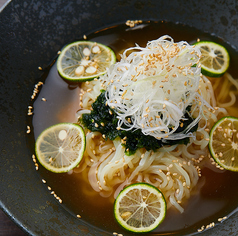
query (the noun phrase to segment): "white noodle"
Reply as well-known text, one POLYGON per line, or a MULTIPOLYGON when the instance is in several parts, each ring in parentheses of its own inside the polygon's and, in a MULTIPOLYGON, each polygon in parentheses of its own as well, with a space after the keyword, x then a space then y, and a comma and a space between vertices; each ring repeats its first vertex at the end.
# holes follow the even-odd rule
MULTIPOLYGON (((124 52, 122 61, 109 68, 107 74, 99 80, 82 84, 82 108, 79 115, 91 111, 91 105, 96 99, 102 88, 107 89, 107 97, 108 105, 115 107, 119 121, 118 126, 126 125, 127 129, 138 128, 142 129, 144 134, 162 137, 166 140, 164 131, 167 131, 167 139, 172 139, 184 137, 190 137, 190 143, 186 145, 165 146, 156 152, 140 149, 133 155, 129 156, 125 155, 125 149, 122 145, 120 138, 113 141, 105 141, 99 132, 87 132, 87 142, 83 160, 79 167, 74 169, 75 173, 88 171, 88 175, 83 174, 89 181, 92 188, 106 198, 112 194, 115 198, 124 187, 135 182, 144 182, 152 184, 161 190, 165 197, 168 208, 173 206, 181 212, 184 210, 179 203, 189 198, 190 192, 196 185, 199 179, 199 173, 196 166, 196 162, 202 156, 208 156, 208 145, 209 131, 218 118, 228 114, 226 109, 221 107, 214 109, 217 105, 211 82, 204 76, 200 79, 200 69, 187 67, 189 62, 196 63, 200 52, 183 41, 178 46, 180 50, 178 57, 171 58, 168 62, 170 66, 175 65, 185 66, 182 71, 187 73, 187 77, 173 68, 170 72, 163 70, 160 63, 158 68, 149 67, 148 74, 138 74, 136 83, 130 83, 131 75, 135 75, 145 67, 151 54, 158 52, 163 53, 168 44, 168 51, 173 49, 173 40, 167 36, 149 43, 146 48, 135 47, 124 52), (176 129, 179 125, 178 121, 182 118, 188 104, 192 106, 192 114, 195 119, 190 128, 198 123, 198 129, 196 135, 189 133, 189 128, 185 133, 177 134, 167 128, 170 124, 176 129), (150 114, 154 119, 151 124, 145 116, 147 106, 150 114), (170 81, 163 83, 163 89, 159 87, 167 73, 170 81), (183 85, 190 79, 193 87, 183 85), (126 119, 128 115, 132 116, 132 124, 126 119), (159 111, 164 117, 155 118, 159 111), (128 51, 136 49, 126 58, 128 51), (193 49, 198 55, 189 54, 193 49), (141 128, 142 123, 146 129, 141 128), (194 76, 188 75, 192 72, 194 76), (180 48, 184 45, 184 50, 180 48), (176 73, 176 77, 171 76, 176 73), (166 109, 162 108, 164 104, 166 109), (158 122, 159 126, 155 127, 158 122), (179 82, 175 80, 179 78, 179 82)), ((223 76, 228 79, 224 81, 229 87, 234 86, 238 91, 238 83, 228 73, 223 76)), ((218 100, 219 105, 225 107, 226 103, 218 100)), ((232 99, 228 105, 234 105, 236 100, 232 99)), ((215 88, 219 89, 219 81, 214 84, 215 88)), ((232 91, 232 95, 238 92, 232 91)))

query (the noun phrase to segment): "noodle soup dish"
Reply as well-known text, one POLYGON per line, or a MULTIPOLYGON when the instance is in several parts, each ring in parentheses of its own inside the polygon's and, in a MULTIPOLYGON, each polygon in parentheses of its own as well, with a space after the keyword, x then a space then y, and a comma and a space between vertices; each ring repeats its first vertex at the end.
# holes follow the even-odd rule
POLYGON ((30 107, 34 113, 30 118, 32 123, 37 148, 35 154, 38 159, 33 160, 51 194, 68 210, 76 217, 115 235, 130 235, 130 232, 145 232, 149 235, 181 234, 199 233, 221 223, 237 208, 238 190, 235 186, 238 182, 238 162, 237 105, 238 86, 236 65, 238 54, 232 47, 215 37, 187 26, 163 22, 129 21, 125 24, 119 25, 90 34, 79 40, 74 40, 59 53, 58 61, 48 68, 38 84, 39 94, 33 94, 30 107), (56 155, 49 150, 44 138, 49 127, 53 127, 57 141, 56 155), (84 130, 78 135, 70 134, 65 127, 56 134, 56 124, 75 124, 84 130), (209 65, 209 50, 214 47, 217 58, 209 65), (73 153, 76 149, 80 156, 73 160, 73 153), (64 155, 63 144, 71 149, 64 155), (161 200, 148 200, 153 194, 161 200), (60 171, 67 166, 73 166, 65 171, 60 171), (123 191, 132 186, 132 192, 123 191), (133 201, 128 203, 125 199, 133 201), (93 77, 98 72, 99 76, 93 77))

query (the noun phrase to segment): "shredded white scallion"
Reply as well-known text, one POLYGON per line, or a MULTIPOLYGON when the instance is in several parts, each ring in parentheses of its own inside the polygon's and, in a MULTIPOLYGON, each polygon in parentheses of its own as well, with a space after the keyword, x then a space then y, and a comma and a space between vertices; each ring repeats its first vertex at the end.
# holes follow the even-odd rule
POLYGON ((106 94, 107 104, 117 113, 118 125, 122 130, 141 129, 144 135, 150 135, 163 140, 180 139, 193 136, 189 131, 199 122, 201 114, 201 109, 199 105, 202 99, 198 92, 201 69, 198 65, 201 52, 197 47, 189 45, 187 42, 183 41, 177 43, 169 36, 165 35, 156 40, 150 41, 145 48, 141 47, 137 45, 124 51, 121 61, 115 64, 108 69, 106 74, 99 79, 105 82, 107 92, 106 94), (182 133, 175 132, 181 124, 188 106, 192 106, 191 115, 194 109, 199 109, 198 116, 182 133))

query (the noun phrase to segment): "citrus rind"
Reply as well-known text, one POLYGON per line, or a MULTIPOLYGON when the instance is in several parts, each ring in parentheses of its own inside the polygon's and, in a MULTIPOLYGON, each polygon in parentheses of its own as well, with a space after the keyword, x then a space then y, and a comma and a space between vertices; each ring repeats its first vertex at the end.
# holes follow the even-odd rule
POLYGON ((106 69, 116 62, 116 56, 112 49, 100 43, 93 42, 89 41, 76 41, 65 46, 62 50, 57 60, 57 68, 58 72, 62 78, 68 81, 73 82, 80 82, 89 81, 102 75, 106 73, 106 69), (82 74, 77 75, 76 70, 80 65, 83 71, 82 74), (94 73, 87 73, 88 67, 96 69, 94 73), (96 45, 100 53, 93 53, 92 50, 96 45), (85 47, 88 54, 84 53, 85 47))
POLYGON ((83 156, 86 145, 86 137, 84 131, 80 125, 69 123, 60 123, 55 125, 51 126, 43 131, 39 136, 36 141, 35 146, 35 153, 37 158, 41 165, 51 172, 60 173, 68 172, 77 166, 80 162, 83 156))
POLYGON ((142 233, 150 232, 161 224, 165 217, 167 208, 166 202, 162 193, 155 187, 149 184, 145 183, 136 183, 128 186, 119 193, 115 201, 114 206, 114 215, 117 222, 125 229, 131 232, 142 233))
POLYGON ((208 41, 201 41, 194 44, 201 49, 202 56, 200 60, 201 66, 201 71, 203 75, 211 77, 221 77, 227 70, 229 68, 230 58, 229 54, 226 48, 221 45, 214 42, 208 41))
POLYGON ((211 130, 210 134, 209 149, 211 154, 213 158, 219 165, 220 166, 227 170, 238 172, 238 133, 237 135, 238 127, 238 118, 229 116, 228 116, 221 119, 215 124, 211 130))

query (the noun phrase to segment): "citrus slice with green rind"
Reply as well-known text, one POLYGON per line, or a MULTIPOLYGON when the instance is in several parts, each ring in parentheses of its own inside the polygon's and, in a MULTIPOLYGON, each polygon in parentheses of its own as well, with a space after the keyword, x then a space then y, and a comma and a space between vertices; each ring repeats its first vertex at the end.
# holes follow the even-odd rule
POLYGON ((227 70, 229 66, 230 60, 229 54, 226 48, 221 45, 214 42, 208 41, 201 41, 194 44, 198 47, 199 47, 202 56, 200 60, 201 66, 201 71, 204 75, 212 77, 219 77, 223 75, 227 70))
POLYGON ((39 136, 36 141, 35 147, 35 151, 37 158, 41 164, 43 166, 47 169, 53 172, 58 173, 67 172, 77 166, 82 159, 86 144, 85 134, 81 126, 75 124, 67 123, 59 123, 48 128, 43 131, 39 136))
POLYGON ((209 146, 210 152, 215 161, 222 167, 227 170, 238 172, 238 118, 234 117, 225 117, 221 119, 213 126, 213 127, 210 133, 210 137, 209 146))
POLYGON ((151 231, 157 227, 164 219, 166 214, 166 202, 162 193, 155 187, 149 184, 145 183, 137 183, 128 186, 120 192, 115 201, 114 206, 114 215, 118 223, 125 229, 129 231, 139 233, 143 233, 151 231))
POLYGON ((88 41, 78 41, 70 44, 64 47, 59 56, 57 62, 57 69, 60 75, 66 80, 73 82, 79 82, 84 81, 91 80, 100 76, 106 73, 106 69, 116 62, 116 57, 114 52, 108 47, 100 43, 88 41))

